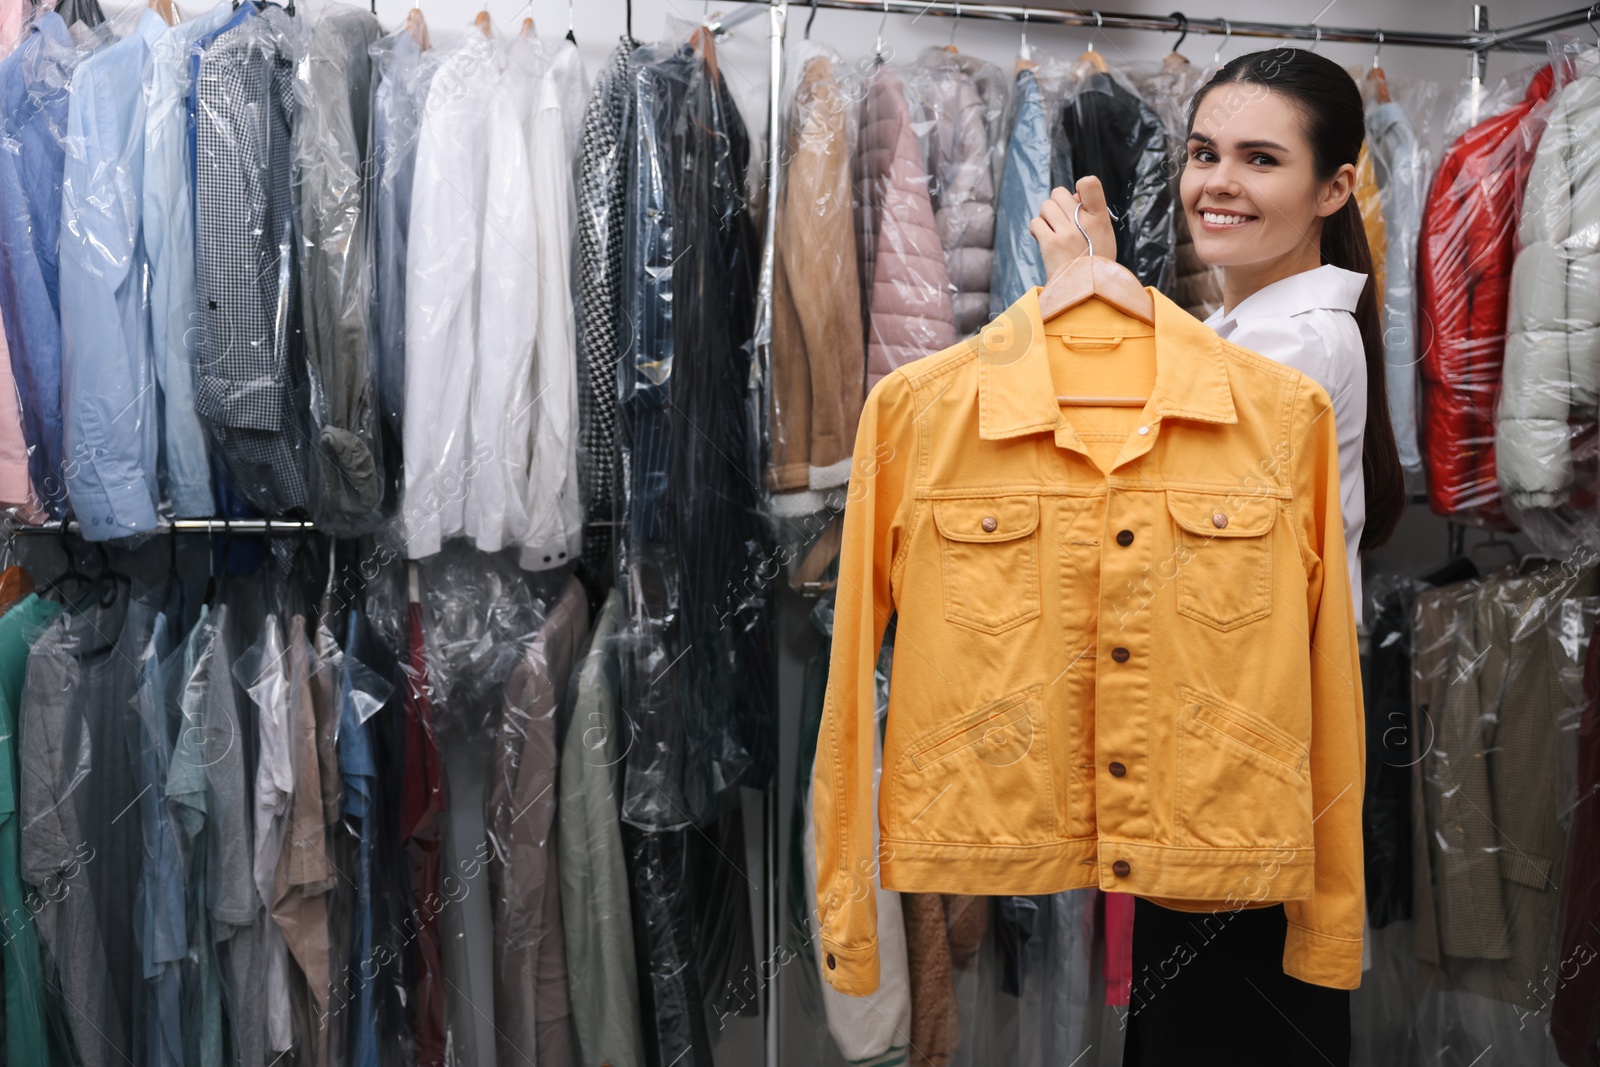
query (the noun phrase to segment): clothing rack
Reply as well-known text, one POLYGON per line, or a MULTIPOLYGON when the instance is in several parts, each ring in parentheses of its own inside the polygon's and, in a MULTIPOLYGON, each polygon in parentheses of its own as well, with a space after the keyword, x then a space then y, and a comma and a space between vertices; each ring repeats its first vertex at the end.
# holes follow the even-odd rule
MULTIPOLYGON (((317 528, 314 522, 307 520, 283 519, 178 519, 161 523, 147 534, 231 534, 253 536, 274 536, 316 533, 317 528)), ((76 520, 51 521, 36 525, 12 524, 7 529, 7 535, 59 535, 63 533, 82 534, 82 524, 76 520)))

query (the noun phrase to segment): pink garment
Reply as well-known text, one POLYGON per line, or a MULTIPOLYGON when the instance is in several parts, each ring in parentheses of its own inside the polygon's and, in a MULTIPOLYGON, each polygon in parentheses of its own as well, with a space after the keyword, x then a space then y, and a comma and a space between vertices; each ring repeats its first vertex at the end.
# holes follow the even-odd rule
POLYGON ((867 390, 895 368, 953 345, 956 340, 950 281, 930 198, 928 176, 901 78, 891 65, 880 66, 868 77, 863 100, 856 169, 861 202, 857 220, 867 327, 867 390))
MULTIPOLYGON (((0 59, 10 53, 19 41, 24 22, 23 10, 26 0, 0 0, 0 59)), ((9 368, 6 372, 7 380, 10 380, 9 368)))
MULTIPOLYGON (((27 452, 20 419, 20 407, 4 331, 0 329, 0 507, 16 508, 19 516, 24 522, 35 523, 43 519, 28 473, 27 452)), ((0 32, 4 32, 5 20, 10 19, 20 5, 20 0, 0 0, 0 32)))
POLYGON ((1104 967, 1105 983, 1105 1003, 1110 1006, 1127 1007, 1130 1002, 1132 973, 1132 951, 1135 905, 1135 897, 1125 893, 1107 893, 1103 895, 1104 909, 1103 914, 1105 949, 1104 967))

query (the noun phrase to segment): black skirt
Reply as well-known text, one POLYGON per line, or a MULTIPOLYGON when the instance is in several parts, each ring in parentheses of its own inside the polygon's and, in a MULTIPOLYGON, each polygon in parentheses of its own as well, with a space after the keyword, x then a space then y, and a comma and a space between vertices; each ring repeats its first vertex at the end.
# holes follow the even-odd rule
POLYGON ((1285 974, 1281 966, 1287 921, 1282 905, 1237 912, 1178 913, 1141 899, 1136 900, 1132 959, 1133 984, 1126 1022, 1123 1067, 1162 1067, 1222 1064, 1255 1067, 1349 1067, 1351 1048, 1349 992, 1309 984, 1285 974))

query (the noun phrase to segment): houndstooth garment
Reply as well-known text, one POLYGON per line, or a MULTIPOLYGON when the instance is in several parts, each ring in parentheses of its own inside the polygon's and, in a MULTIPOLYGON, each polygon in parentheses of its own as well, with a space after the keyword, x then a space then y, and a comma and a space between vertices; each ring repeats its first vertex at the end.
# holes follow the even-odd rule
POLYGON ((580 271, 576 302, 578 338, 579 480, 584 512, 583 562, 588 573, 605 585, 611 581, 615 518, 620 515, 616 450, 620 296, 627 168, 625 129, 629 121, 631 55, 639 45, 624 36, 597 78, 585 111, 581 145, 577 241, 580 271))
POLYGON ((196 408, 240 492, 257 508, 270 516, 306 507, 305 440, 296 401, 304 364, 298 302, 294 207, 291 191, 292 129, 295 102, 293 45, 301 33, 289 15, 273 5, 263 5, 260 14, 219 35, 199 56, 194 85, 197 339, 196 362, 196 408))

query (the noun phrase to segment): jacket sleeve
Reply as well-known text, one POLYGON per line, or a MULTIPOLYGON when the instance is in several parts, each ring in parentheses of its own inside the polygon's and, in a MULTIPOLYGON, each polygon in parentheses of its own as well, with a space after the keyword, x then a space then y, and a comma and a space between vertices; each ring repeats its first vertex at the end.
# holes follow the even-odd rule
POLYGON ((813 775, 813 812, 816 842, 818 918, 824 976, 832 988, 862 997, 877 990, 880 976, 875 889, 878 879, 878 856, 874 847, 873 762, 875 723, 874 672, 886 625, 894 609, 893 575, 913 514, 914 465, 918 452, 913 396, 907 379, 893 372, 869 393, 862 413, 853 456, 839 569, 828 682, 813 775))
POLYGON ((1291 487, 1296 525, 1307 567, 1307 607, 1312 705, 1311 767, 1314 841, 1314 897, 1285 903, 1288 925, 1283 961, 1285 973, 1315 985, 1351 989, 1360 985, 1364 910, 1363 844, 1361 820, 1365 772, 1362 692, 1350 582, 1347 577, 1335 424, 1327 394, 1308 377, 1301 382, 1292 431, 1291 487))

